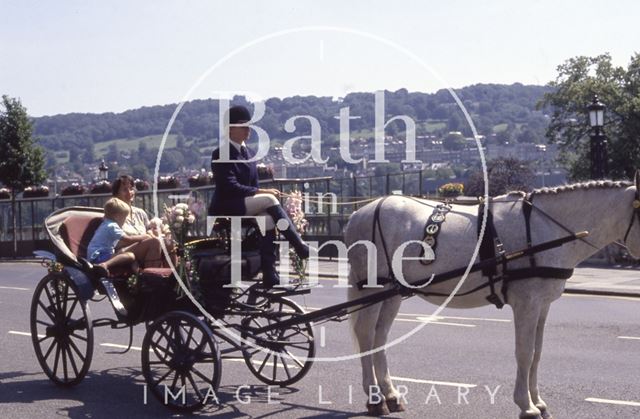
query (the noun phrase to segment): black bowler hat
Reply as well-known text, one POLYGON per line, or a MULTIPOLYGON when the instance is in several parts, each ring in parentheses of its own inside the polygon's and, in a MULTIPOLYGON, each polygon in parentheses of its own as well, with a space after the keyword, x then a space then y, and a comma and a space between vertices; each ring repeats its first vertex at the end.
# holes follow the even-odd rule
POLYGON ((243 106, 237 105, 239 106, 234 106, 229 109, 229 124, 238 124, 245 123, 251 120, 251 116, 247 108, 243 106))

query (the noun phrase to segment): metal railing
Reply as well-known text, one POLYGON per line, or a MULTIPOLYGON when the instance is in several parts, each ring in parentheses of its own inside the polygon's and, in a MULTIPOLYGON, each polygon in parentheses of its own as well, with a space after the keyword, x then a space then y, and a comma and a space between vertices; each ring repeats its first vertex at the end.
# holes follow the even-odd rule
MULTIPOLYGON (((303 193, 304 208, 309 224, 305 235, 312 239, 321 240, 339 237, 350 215, 369 200, 394 193, 417 196, 426 196, 433 195, 439 186, 453 180, 442 180, 426 179, 423 171, 416 170, 390 174, 363 176, 354 176, 346 178, 323 177, 302 179, 277 179, 260 181, 266 187, 274 187, 286 193, 296 190, 303 193)), ((0 257, 29 256, 33 249, 46 247, 48 237, 43 226, 45 218, 55 210, 72 206, 102 207, 111 194, 86 194, 82 195, 15 199, 17 220, 15 232, 12 223, 12 204, 10 199, 0 200, 0 257), (13 248, 14 234, 18 244, 18 252, 14 255, 13 248)), ((206 235, 206 213, 215 186, 205 186, 194 188, 185 188, 158 190, 158 214, 155 213, 152 191, 141 191, 137 193, 136 205, 146 210, 150 216, 162 216, 164 205, 170 206, 184 200, 188 196, 196 211, 196 222, 191 234, 202 237, 206 235)))

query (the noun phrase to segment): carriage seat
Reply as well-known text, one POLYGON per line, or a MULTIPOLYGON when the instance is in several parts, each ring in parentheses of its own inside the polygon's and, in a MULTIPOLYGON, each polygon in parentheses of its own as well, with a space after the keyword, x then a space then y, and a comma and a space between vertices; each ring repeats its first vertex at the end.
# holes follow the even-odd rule
MULTIPOLYGON (((62 224, 59 230, 59 234, 70 251, 79 258, 87 259, 87 248, 95 232, 103 220, 103 215, 92 213, 85 214, 78 214, 70 215, 62 224)), ((146 277, 163 278, 167 278, 171 276, 172 272, 170 268, 146 268, 142 270, 142 274, 146 277)), ((110 277, 129 277, 133 272, 125 268, 112 270, 110 277)))

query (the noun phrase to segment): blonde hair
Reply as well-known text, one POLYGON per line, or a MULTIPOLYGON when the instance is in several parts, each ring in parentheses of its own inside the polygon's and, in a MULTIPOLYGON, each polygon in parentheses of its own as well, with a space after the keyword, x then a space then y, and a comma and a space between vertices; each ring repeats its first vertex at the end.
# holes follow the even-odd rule
POLYGON ((130 211, 129 204, 126 203, 118 198, 112 198, 107 200, 104 206, 104 213, 106 218, 112 219, 117 216, 123 214, 128 215, 130 211))

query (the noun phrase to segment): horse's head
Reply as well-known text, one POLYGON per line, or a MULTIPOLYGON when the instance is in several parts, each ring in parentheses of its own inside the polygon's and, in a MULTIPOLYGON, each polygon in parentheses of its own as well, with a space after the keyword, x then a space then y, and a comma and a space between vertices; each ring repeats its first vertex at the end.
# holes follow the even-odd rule
POLYGON ((637 170, 635 176, 635 186, 631 188, 634 195, 632 203, 632 214, 630 219, 630 223, 625 233, 624 242, 629 252, 636 258, 640 258, 640 170, 637 170))

